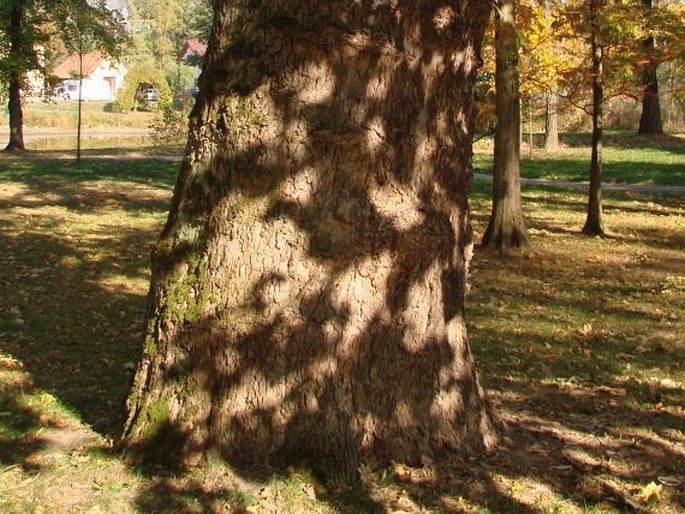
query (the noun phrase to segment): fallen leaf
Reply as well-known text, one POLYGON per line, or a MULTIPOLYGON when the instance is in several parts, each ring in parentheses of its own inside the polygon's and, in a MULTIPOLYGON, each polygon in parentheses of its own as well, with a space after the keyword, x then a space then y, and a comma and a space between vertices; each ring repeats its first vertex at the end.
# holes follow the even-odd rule
POLYGON ((591 335, 593 330, 593 326, 589 323, 585 323, 579 330, 579 334, 585 337, 587 337, 591 335))
POLYGON ((658 500, 663 491, 663 486, 655 483, 656 482, 650 482, 650 483, 641 488, 637 495, 635 497, 637 500, 643 503, 649 503, 658 500))

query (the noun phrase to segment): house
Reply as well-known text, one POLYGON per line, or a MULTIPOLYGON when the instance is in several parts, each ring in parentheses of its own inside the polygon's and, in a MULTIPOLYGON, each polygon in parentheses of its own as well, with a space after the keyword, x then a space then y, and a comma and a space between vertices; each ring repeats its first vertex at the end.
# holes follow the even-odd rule
MULTIPOLYGON (((127 69, 121 64, 115 62, 103 54, 98 52, 83 54, 83 63, 82 100, 114 101, 117 90, 122 86, 127 69)), ((52 71, 52 75, 60 79, 68 98, 72 100, 79 100, 79 55, 74 53, 52 71)))
POLYGON ((191 38, 186 40, 179 54, 179 60, 194 64, 198 64, 202 61, 207 49, 207 44, 196 39, 191 38))
POLYGON ((180 61, 190 66, 194 67, 194 75, 193 86, 191 89, 191 95, 195 97, 198 90, 197 84, 201 71, 203 59, 207 49, 207 44, 196 39, 191 38, 186 40, 178 55, 180 61))

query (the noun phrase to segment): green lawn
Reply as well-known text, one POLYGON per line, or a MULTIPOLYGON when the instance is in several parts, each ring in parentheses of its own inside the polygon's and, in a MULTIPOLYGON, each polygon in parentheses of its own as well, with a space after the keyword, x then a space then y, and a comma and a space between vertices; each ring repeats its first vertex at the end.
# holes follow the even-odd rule
MULTIPOLYGON (((524 206, 535 248, 509 258, 475 251, 471 290, 467 298, 467 328, 484 387, 508 427, 499 454, 470 460, 430 463, 418 468, 365 462, 359 486, 343 493, 325 490, 307 470, 292 468, 261 482, 238 474, 217 457, 188 472, 132 467, 120 459, 113 446, 142 337, 151 250, 165 220, 178 163, 121 150, 116 160, 106 148, 106 159, 93 150, 80 166, 59 154, 40 152, 25 157, 0 155, 0 416, 0 511, 5 512, 470 512, 618 512, 636 510, 673 514, 685 510, 685 489, 664 484, 664 477, 683 481, 685 433, 685 206, 683 196, 607 193, 604 208, 610 239, 589 239, 579 235, 584 219, 584 193, 528 187, 524 192, 524 206)), ((488 185, 477 181, 470 197, 476 239, 483 231, 489 210, 488 185)))
MULTIPOLYGON (((685 136, 640 136, 630 133, 609 133, 606 138, 603 154, 603 181, 608 182, 685 186, 685 136)), ((553 180, 582 181, 589 180, 590 139, 588 134, 574 134, 561 136, 562 149, 558 152, 549 153, 536 149, 531 160, 526 145, 522 149, 522 176, 528 178, 540 178, 553 180)), ((492 154, 491 141, 481 141, 475 146, 474 165, 477 172, 492 173, 492 154)))

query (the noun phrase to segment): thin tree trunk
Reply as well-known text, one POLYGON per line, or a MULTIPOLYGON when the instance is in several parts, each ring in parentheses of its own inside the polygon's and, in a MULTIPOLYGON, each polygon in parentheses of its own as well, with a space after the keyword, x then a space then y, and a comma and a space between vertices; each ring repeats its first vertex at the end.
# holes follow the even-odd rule
POLYGON ((559 147, 558 124, 558 98, 556 93, 550 91, 546 93, 545 135, 545 150, 549 152, 557 151, 559 147))
MULTIPOLYGON (((558 97, 555 91, 547 91, 545 95, 545 151, 550 152, 557 151, 559 147, 558 128, 558 97)), ((543 6, 545 18, 550 18, 551 14, 551 8, 549 0, 545 0, 543 6)))
MULTIPOLYGON (((21 95, 22 81, 22 74, 16 67, 10 71, 9 82, 9 98, 8 102, 10 134, 8 144, 5 149, 6 151, 25 150, 23 132, 23 115, 21 95)), ((23 18, 24 2, 21 0, 17 0, 12 3, 10 15, 9 34, 10 43, 9 58, 9 62, 13 63, 17 63, 21 60, 23 25, 23 18)))
MULTIPOLYGON (((653 36, 649 36, 643 43, 650 60, 642 71, 643 94, 642 105, 642 111, 638 131, 639 134, 663 134, 663 129, 661 114, 657 70, 657 64, 651 60, 652 55, 655 47, 655 40, 653 36)), ((642 4, 646 7, 652 9, 652 0, 642 0, 642 4)))
POLYGON ((190 138, 168 220, 154 256, 147 335, 131 395, 123 441, 130 456, 193 463, 212 449, 239 469, 306 460, 332 482, 353 482, 362 456, 367 453, 382 461, 419 462, 421 458, 484 449, 493 443, 493 419, 476 376, 463 321, 464 295, 472 243, 467 207, 473 125, 473 100, 478 53, 490 6, 486 1, 461 1, 459 10, 441 2, 313 2, 309 0, 240 3, 240 26, 228 23, 234 1, 216 0, 214 26, 191 122, 190 138))
POLYGON ((533 121, 533 113, 532 98, 530 98, 528 104, 528 119, 529 151, 529 159, 533 159, 534 144, 533 121))
POLYGON ((603 51, 599 40, 598 11, 602 5, 602 0, 591 0, 591 14, 593 18, 591 29, 592 75, 593 108, 592 117, 592 142, 589 193, 586 222, 582 230, 583 234, 593 236, 604 235, 602 215, 602 162, 603 128, 603 51))
POLYGON ((77 137, 77 147, 76 160, 79 164, 81 160, 81 142, 82 120, 82 106, 83 100, 82 95, 83 73, 83 52, 81 49, 79 52, 79 82, 78 105, 77 137))
POLYGON ((496 25, 496 107, 497 123, 495 137, 493 189, 493 204, 490 219, 482 240, 482 246, 500 250, 528 246, 528 238, 521 206, 520 166, 520 146, 521 109, 518 68, 518 48, 515 21, 516 0, 500 0, 496 25))

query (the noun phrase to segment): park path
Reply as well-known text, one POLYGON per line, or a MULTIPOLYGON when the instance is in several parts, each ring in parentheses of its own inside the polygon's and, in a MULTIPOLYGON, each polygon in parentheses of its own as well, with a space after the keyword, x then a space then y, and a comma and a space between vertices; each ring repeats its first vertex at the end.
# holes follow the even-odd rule
MULTIPOLYGON (((617 183, 602 183, 602 190, 627 191, 654 193, 666 193, 685 194, 685 186, 641 184, 617 183)), ((563 181, 543 179, 521 178, 522 185, 553 187, 558 188, 586 189, 590 186, 588 182, 583 182, 563 181)), ((492 182, 492 175, 474 172, 473 176, 475 180, 479 180, 492 182)))

